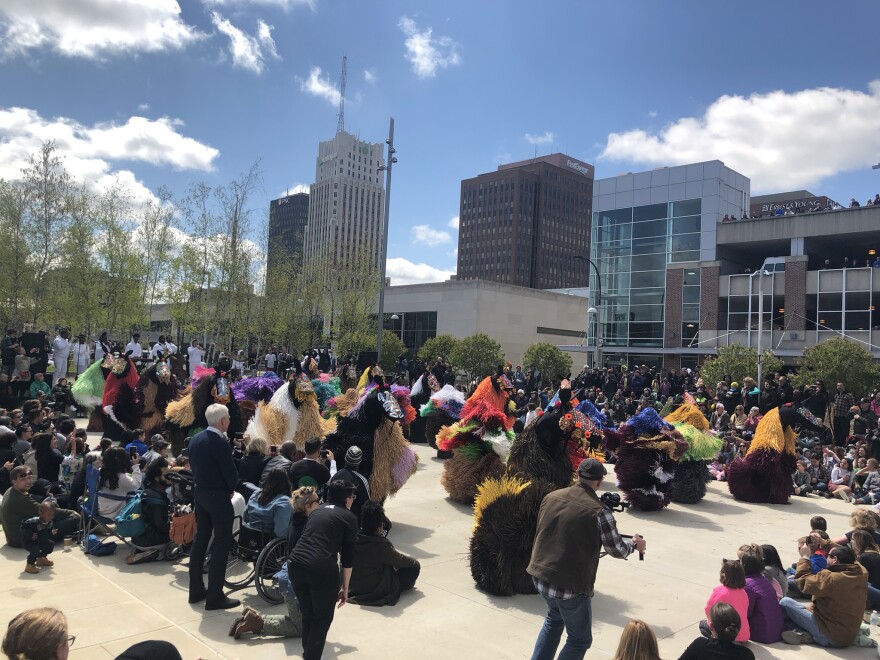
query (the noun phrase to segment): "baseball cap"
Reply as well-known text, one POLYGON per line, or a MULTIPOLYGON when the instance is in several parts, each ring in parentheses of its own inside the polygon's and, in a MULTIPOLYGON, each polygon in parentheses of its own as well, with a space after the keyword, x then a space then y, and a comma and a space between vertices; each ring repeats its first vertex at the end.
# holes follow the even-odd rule
POLYGON ((359 466, 362 461, 362 450, 358 446, 354 445, 347 450, 345 457, 345 463, 354 467, 359 466))
POLYGON ((595 481, 600 479, 606 475, 607 471, 603 463, 595 459, 590 458, 582 460, 578 468, 578 477, 584 479, 591 481, 595 481))

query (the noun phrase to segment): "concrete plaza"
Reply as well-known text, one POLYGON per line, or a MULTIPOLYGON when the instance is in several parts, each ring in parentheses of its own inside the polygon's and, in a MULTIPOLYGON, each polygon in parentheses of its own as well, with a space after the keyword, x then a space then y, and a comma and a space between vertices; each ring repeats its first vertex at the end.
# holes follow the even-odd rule
MULTIPOLYGON (((439 483, 442 466, 431 449, 419 444, 420 468, 399 494, 388 502, 387 511, 394 524, 390 537, 398 549, 419 558, 423 571, 414 591, 404 594, 396 607, 373 608, 347 605, 338 610, 328 640, 324 658, 442 659, 528 658, 544 616, 544 601, 538 596, 492 597, 475 589, 466 560, 472 520, 470 509, 450 501, 439 483)), ((587 657, 609 657, 614 654, 623 626, 634 617, 650 623, 659 638, 662 658, 676 658, 696 636, 707 598, 717 582, 720 558, 733 556, 742 542, 774 543, 786 565, 796 559, 796 538, 808 532, 810 515, 825 515, 832 537, 844 533, 852 506, 837 500, 795 498, 790 506, 751 505, 734 501, 724 484, 715 482, 704 501, 694 506, 675 505, 660 513, 616 513, 621 533, 640 533, 647 538, 648 550, 645 561, 602 558, 593 606, 593 646, 587 657)), ((55 606, 68 614, 70 633, 77 636, 70 658, 96 660, 110 658, 141 639, 165 639, 174 643, 185 658, 299 658, 302 649, 299 639, 251 638, 235 641, 226 634, 237 612, 208 612, 187 603, 187 571, 184 563, 166 563, 126 566, 123 546, 112 557, 86 557, 79 548, 59 549, 51 556, 56 565, 36 575, 23 574, 25 552, 3 546, 0 550, 0 625, 4 631, 9 620, 21 610, 41 606, 55 606)), ((876 658, 876 649, 854 648, 827 650, 811 646, 792 647, 781 643, 770 646, 749 644, 758 659, 876 658)), ((283 613, 283 606, 268 608, 252 586, 233 595, 262 612, 283 613)))

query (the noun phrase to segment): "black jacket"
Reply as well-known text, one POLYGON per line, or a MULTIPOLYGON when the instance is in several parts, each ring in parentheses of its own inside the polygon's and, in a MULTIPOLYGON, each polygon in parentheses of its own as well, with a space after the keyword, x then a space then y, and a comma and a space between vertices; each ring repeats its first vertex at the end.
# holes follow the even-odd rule
POLYGON ((295 489, 300 487, 300 480, 304 477, 310 477, 317 483, 318 487, 322 489, 330 480, 331 475, 328 467, 312 459, 305 458, 292 464, 289 469, 289 476, 292 487, 295 489))
POLYGON ((234 492, 238 479, 238 473, 232 458, 231 448, 227 440, 215 432, 206 429, 192 438, 189 445, 189 457, 196 488, 200 490, 219 490, 230 493, 234 492))
POLYGON ((338 573, 338 561, 343 568, 351 568, 353 564, 355 547, 358 532, 357 518, 347 508, 334 505, 325 504, 311 513, 300 538, 290 554, 289 559, 293 572, 302 571, 322 575, 332 575, 338 573))

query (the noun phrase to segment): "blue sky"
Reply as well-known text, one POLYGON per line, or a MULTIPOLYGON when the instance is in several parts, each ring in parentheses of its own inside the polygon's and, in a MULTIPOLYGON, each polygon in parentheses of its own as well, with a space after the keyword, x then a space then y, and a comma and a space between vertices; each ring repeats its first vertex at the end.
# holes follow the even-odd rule
POLYGON ((346 128, 364 139, 381 142, 394 115, 399 162, 394 171, 388 269, 396 283, 442 279, 455 270, 460 179, 496 169, 497 164, 559 150, 596 165, 596 177, 716 157, 751 178, 753 194, 805 188, 845 203, 854 195, 862 202, 880 190, 880 134, 880 62, 876 45, 880 4, 872 0, 833 3, 804 0, 720 2, 705 0, 534 3, 515 0, 421 2, 349 0, 156 0, 148 3, 125 0, 2 0, 0 16, 0 177, 16 177, 24 156, 48 136, 57 138, 72 173, 99 186, 118 176, 140 200, 164 184, 180 195, 191 182, 226 183, 262 158, 263 185, 253 204, 256 220, 263 220, 270 199, 313 179, 318 142, 332 137, 336 128, 335 88, 343 54, 347 55, 346 128))

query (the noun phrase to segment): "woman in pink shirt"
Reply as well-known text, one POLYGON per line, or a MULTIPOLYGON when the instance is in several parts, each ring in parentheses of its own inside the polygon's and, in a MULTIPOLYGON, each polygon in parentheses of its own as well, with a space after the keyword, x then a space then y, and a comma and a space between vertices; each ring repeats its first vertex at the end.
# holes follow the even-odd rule
MULTIPOLYGON (((722 563, 720 574, 720 584, 714 589, 707 602, 705 610, 707 617, 713 605, 720 602, 728 603, 736 609, 740 616, 742 625, 735 641, 740 642, 747 642, 750 638, 750 631, 748 623, 749 599, 745 588, 745 577, 742 564, 737 560, 725 560, 722 563)), ((701 633, 706 637, 712 637, 706 620, 701 620, 699 626, 701 633)))

